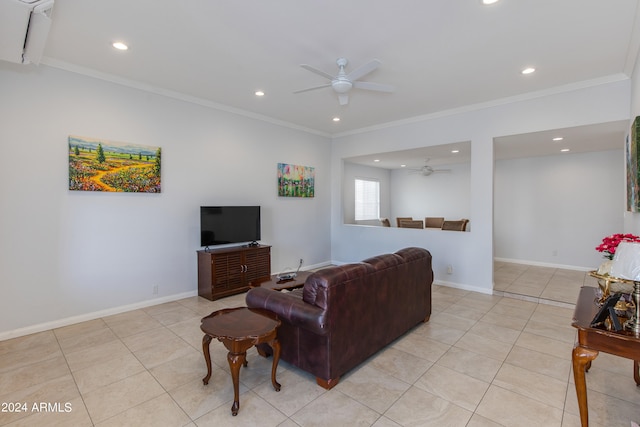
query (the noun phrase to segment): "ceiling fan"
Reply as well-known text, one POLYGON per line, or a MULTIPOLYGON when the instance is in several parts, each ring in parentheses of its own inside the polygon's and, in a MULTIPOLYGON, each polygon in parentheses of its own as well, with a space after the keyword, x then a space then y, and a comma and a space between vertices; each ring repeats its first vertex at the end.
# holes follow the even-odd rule
POLYGON ((419 168, 409 168, 409 173, 412 174, 420 174, 424 176, 429 176, 434 173, 441 172, 451 172, 451 169, 435 169, 431 166, 427 164, 430 159, 426 159, 425 161, 425 165, 419 168))
POLYGON ((332 87, 338 95, 340 105, 346 105, 349 101, 348 93, 352 88, 383 92, 394 92, 394 86, 379 83, 358 81, 359 79, 375 70, 382 63, 378 60, 374 59, 347 74, 345 68, 348 63, 347 58, 338 58, 336 62, 339 68, 338 74, 334 76, 321 70, 306 64, 302 64, 301 67, 307 70, 324 77, 330 80, 330 82, 322 85, 294 91, 295 94, 328 87, 332 87))

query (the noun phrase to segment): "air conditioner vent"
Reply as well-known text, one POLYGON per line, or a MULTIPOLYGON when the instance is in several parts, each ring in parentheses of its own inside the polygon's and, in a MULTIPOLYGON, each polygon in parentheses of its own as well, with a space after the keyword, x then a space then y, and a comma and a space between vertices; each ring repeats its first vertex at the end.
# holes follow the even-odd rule
POLYGON ((0 4, 0 60, 4 60, 17 63, 27 64, 31 63, 38 64, 42 56, 51 24, 51 16, 54 0, 3 0, 0 4))

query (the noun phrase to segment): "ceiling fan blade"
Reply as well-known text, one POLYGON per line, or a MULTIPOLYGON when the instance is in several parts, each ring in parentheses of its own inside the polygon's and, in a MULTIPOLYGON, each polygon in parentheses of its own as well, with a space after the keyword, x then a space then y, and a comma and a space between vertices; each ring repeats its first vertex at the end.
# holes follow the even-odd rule
POLYGON ((314 90, 332 86, 331 85, 331 83, 327 83, 327 84, 322 85, 308 88, 294 91, 293 93, 296 94, 314 90))
POLYGON ((374 59, 369 62, 357 68, 353 71, 347 75, 347 78, 352 81, 358 80, 360 78, 368 74, 376 69, 381 63, 378 59, 374 59))
POLYGON ((347 94, 339 94, 338 98, 339 100, 339 104, 342 105, 347 105, 349 101, 349 98, 347 94))
POLYGON ((300 66, 305 69, 309 71, 329 79, 329 80, 333 80, 335 78, 334 76, 316 68, 306 64, 301 64, 300 66))
POLYGON ((355 81, 353 84, 354 88, 361 89, 376 91, 385 92, 392 92, 396 89, 391 85, 383 84, 371 82, 367 82, 355 81))

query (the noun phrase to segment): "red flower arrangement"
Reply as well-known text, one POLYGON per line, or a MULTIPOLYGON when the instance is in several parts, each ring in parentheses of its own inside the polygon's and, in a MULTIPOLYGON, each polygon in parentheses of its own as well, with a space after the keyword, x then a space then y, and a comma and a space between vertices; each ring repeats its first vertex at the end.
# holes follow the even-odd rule
POLYGON ((608 259, 612 260, 615 254, 617 246, 623 241, 636 242, 640 242, 640 237, 632 234, 626 234, 618 233, 610 236, 605 237, 600 245, 595 248, 597 251, 602 252, 604 257, 608 259))

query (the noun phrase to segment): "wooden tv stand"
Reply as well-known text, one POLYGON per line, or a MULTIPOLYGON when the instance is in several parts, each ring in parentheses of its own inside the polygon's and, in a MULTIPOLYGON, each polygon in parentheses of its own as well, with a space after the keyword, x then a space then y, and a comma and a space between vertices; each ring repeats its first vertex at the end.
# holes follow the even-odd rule
POLYGON ((211 300, 215 300, 219 298, 244 292, 250 288, 262 282, 270 280, 271 273, 270 246, 259 245, 255 246, 240 246, 197 251, 198 259, 198 295, 211 300))

